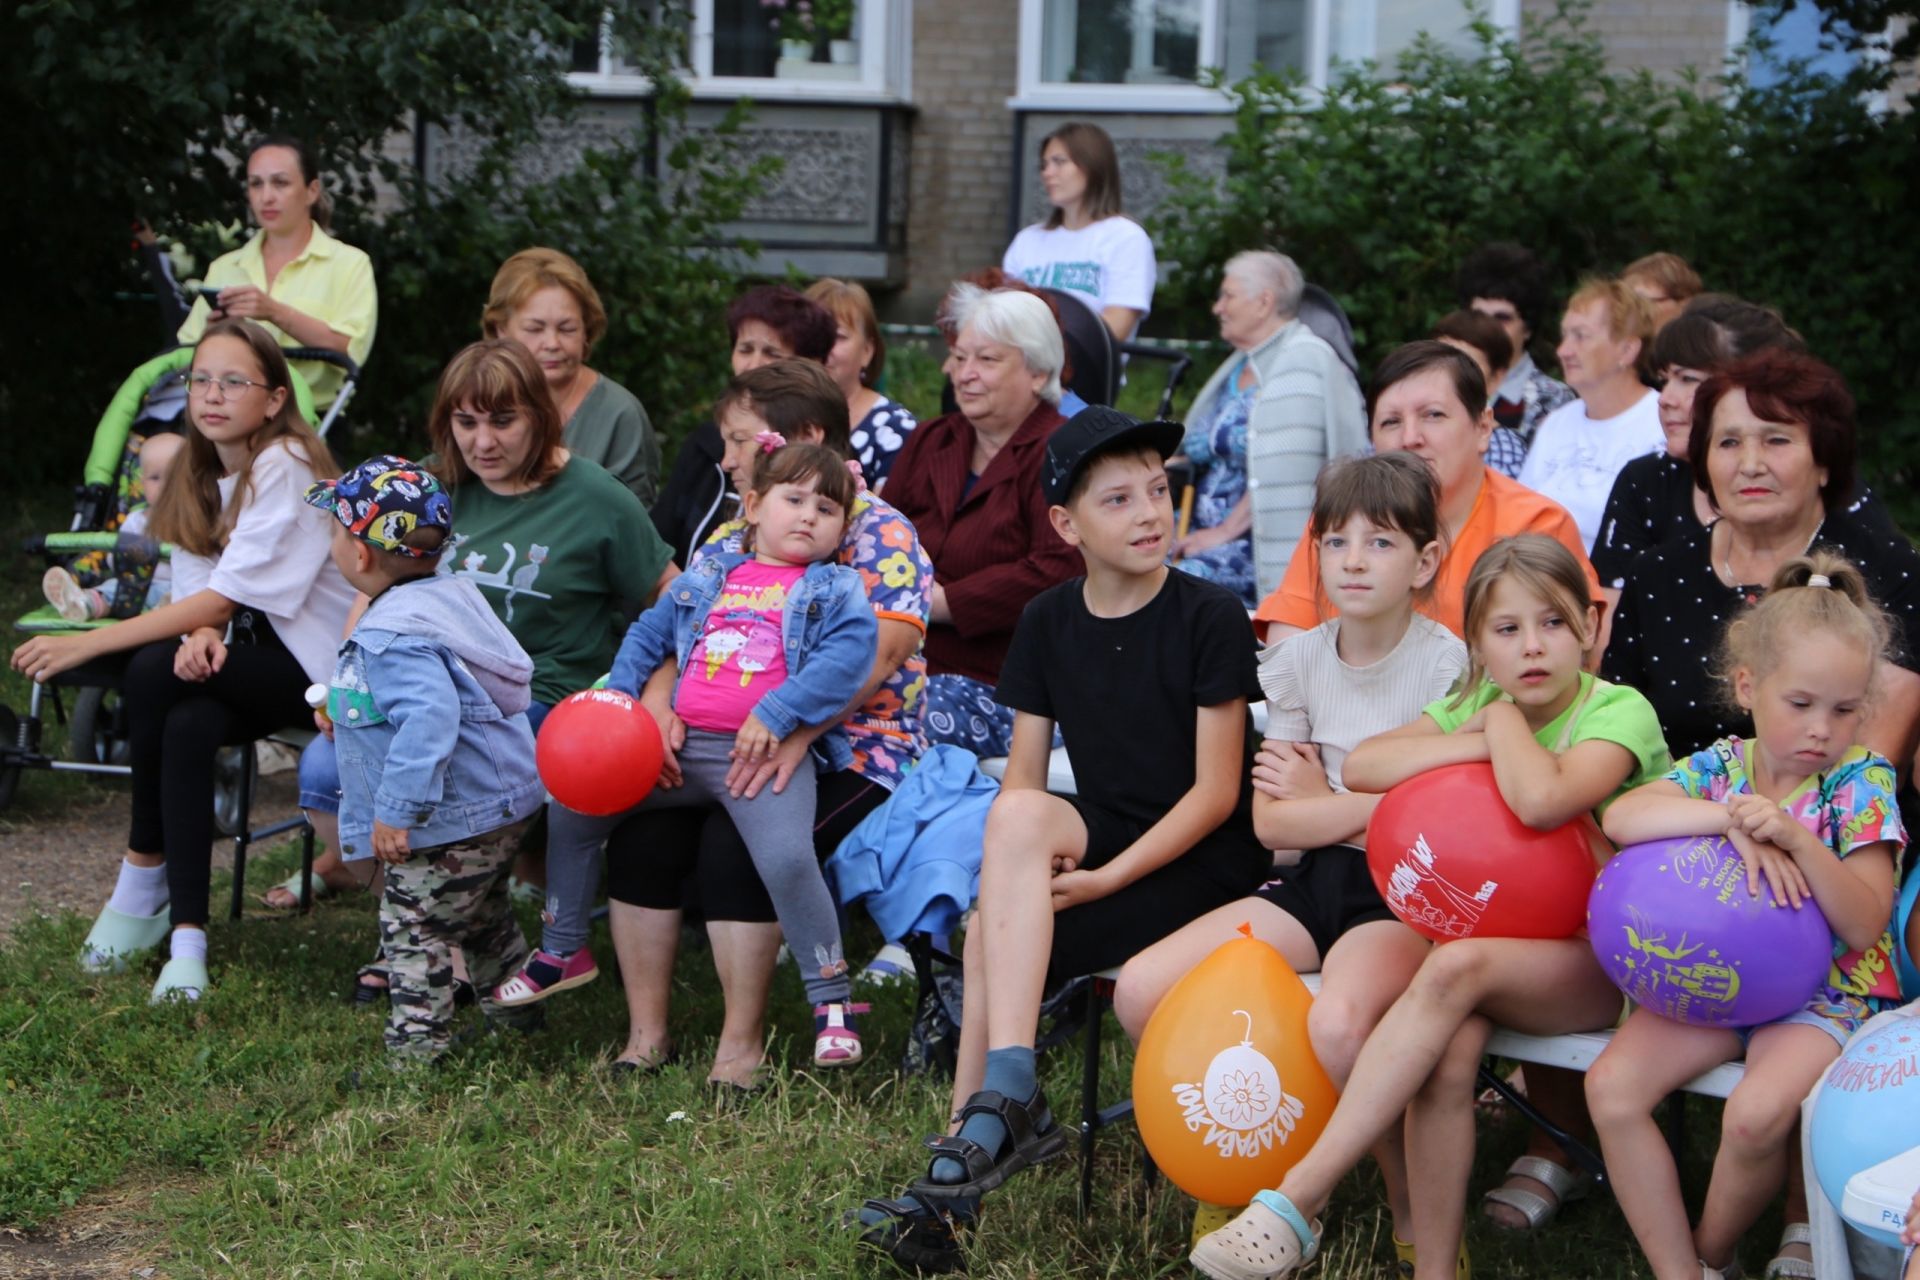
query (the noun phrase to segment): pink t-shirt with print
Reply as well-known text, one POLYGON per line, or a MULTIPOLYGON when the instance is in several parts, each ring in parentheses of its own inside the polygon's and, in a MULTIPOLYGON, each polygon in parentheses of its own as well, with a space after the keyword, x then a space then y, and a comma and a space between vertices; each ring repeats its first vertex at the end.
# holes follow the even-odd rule
POLYGON ((731 570, 689 654, 675 700, 675 710, 691 728, 722 733, 736 732, 766 692, 779 687, 787 677, 782 628, 784 610, 791 591, 805 573, 805 566, 770 565, 748 560, 731 570))

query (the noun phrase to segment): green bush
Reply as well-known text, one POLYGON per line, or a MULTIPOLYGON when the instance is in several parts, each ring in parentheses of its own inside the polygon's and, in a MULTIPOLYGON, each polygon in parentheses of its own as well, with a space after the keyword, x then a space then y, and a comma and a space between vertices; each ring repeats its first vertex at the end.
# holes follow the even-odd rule
POLYGON ((292 7, 267 0, 35 0, 0 7, 0 108, 12 122, 9 174, 23 185, 0 205, 0 239, 34 269, 16 277, 14 302, 0 317, 0 348, 8 354, 0 394, 14 475, 76 479, 89 430, 116 384, 163 341, 143 276, 127 246, 127 221, 136 213, 195 252, 202 268, 223 247, 219 228, 244 215, 242 144, 255 132, 286 132, 311 140, 336 201, 335 231, 372 254, 381 294, 378 336, 352 417, 361 430, 349 448, 415 443, 437 372, 450 354, 475 337, 487 285, 502 258, 533 243, 553 244, 579 255, 607 301, 612 327, 594 362, 639 394, 668 434, 710 400, 726 374, 720 308, 735 287, 719 233, 765 170, 735 163, 727 137, 737 118, 714 134, 684 130, 685 91, 671 76, 686 31, 684 6, 640 0, 320 0, 292 7), (523 164, 577 108, 579 95, 565 83, 566 50, 593 37, 610 14, 626 61, 652 75, 659 90, 641 130, 549 182, 528 182, 523 164), (410 163, 409 135, 443 125, 458 130, 473 156, 458 174, 430 190, 410 163), (660 182, 645 177, 647 156, 656 156, 660 182))
POLYGON ((1671 82, 1611 69, 1578 4, 1569 4, 1514 39, 1481 22, 1475 51, 1464 54, 1422 40, 1391 78, 1368 66, 1343 68, 1321 94, 1290 77, 1260 72, 1230 87, 1236 111, 1227 139, 1228 177, 1218 190, 1170 159, 1176 197, 1153 229, 1162 257, 1178 264, 1155 309, 1179 314, 1186 333, 1203 333, 1220 264, 1240 249, 1271 245, 1291 254, 1349 310, 1363 362, 1370 363, 1453 308, 1452 275, 1464 255, 1488 240, 1514 240, 1533 248, 1566 289, 1585 273, 1612 271, 1656 248, 1681 253, 1714 288, 1777 306, 1817 352, 1845 373, 1860 401, 1864 464, 1880 490, 1912 528, 1920 511, 1911 480, 1920 432, 1920 386, 1911 375, 1920 317, 1890 290, 1920 276, 1920 148, 1916 113, 1874 109, 1891 76, 1884 64, 1865 67, 1843 82, 1797 72, 1764 89, 1735 78, 1671 82))

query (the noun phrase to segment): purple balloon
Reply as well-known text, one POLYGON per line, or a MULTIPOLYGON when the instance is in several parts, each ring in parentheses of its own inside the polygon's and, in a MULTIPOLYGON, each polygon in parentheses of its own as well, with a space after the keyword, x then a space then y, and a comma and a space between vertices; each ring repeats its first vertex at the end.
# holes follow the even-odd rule
POLYGON ((1600 871, 1590 895, 1587 917, 1589 940, 1604 971, 1632 1001, 1663 1016, 1694 1025, 1734 1028, 1769 1023, 1804 1006, 1830 971, 1833 936, 1822 912, 1810 899, 1798 910, 1776 903, 1763 880, 1758 897, 1748 894, 1745 862, 1725 836, 1698 836, 1651 841, 1625 848, 1600 871))

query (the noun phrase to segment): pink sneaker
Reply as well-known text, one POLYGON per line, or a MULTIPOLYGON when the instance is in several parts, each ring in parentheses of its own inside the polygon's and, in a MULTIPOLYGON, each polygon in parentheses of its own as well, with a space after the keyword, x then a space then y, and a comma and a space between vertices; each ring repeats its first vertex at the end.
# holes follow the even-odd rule
POLYGON ((870 1006, 865 1004, 830 1003, 814 1006, 816 1029, 813 1062, 816 1067, 826 1068, 850 1066, 858 1063, 862 1056, 862 1043, 853 1019, 855 1014, 867 1012, 870 1006))
POLYGON ((561 991, 586 984, 597 978, 598 972, 591 949, 584 947, 564 959, 541 950, 535 950, 520 971, 496 988, 491 997, 494 1004, 504 1007, 513 1007, 535 1003, 561 991))

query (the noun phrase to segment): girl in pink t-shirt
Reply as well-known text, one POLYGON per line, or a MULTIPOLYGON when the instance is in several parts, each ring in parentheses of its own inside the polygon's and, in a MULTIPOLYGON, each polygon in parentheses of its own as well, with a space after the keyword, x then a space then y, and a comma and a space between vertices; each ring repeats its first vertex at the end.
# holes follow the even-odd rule
MULTIPOLYGON (((802 754, 786 786, 748 794, 746 780, 785 745, 807 742, 836 769, 851 763, 851 748, 839 727, 876 660, 877 626, 861 574, 834 563, 858 481, 838 455, 817 445, 786 445, 778 435, 767 432, 743 506, 749 532, 742 553, 711 552, 669 585, 627 631, 607 686, 636 697, 658 670, 674 670, 671 711, 657 711, 670 755, 660 783, 639 807, 722 806, 729 812, 766 886, 816 1013, 815 1066, 849 1066, 861 1058, 835 907, 814 852, 815 770, 811 754, 802 754)), ((576 813, 555 801, 549 806, 548 903, 542 948, 492 996, 499 1005, 523 1005, 591 980, 598 974, 586 937, 605 839, 632 810, 603 816, 576 813)))

